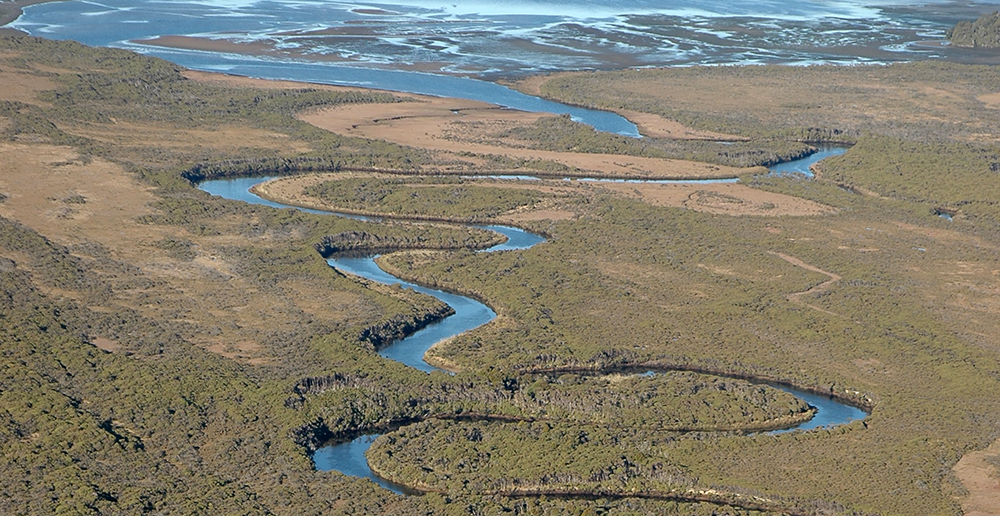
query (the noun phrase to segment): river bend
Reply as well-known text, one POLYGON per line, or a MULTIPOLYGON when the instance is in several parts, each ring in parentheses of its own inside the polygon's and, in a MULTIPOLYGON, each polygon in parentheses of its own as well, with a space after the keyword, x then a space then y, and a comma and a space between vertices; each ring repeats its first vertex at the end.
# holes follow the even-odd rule
MULTIPOLYGON (((328 263, 339 270, 385 284, 397 284, 434 297, 446 303, 455 310, 455 314, 432 324, 383 348, 380 355, 426 372, 434 370, 423 358, 426 351, 436 343, 481 326, 495 318, 495 312, 483 303, 468 297, 407 282, 384 271, 374 262, 378 255, 365 257, 329 258, 328 263)), ((385 488, 400 494, 409 494, 405 488, 377 477, 369 468, 364 454, 379 434, 367 434, 348 442, 330 445, 317 450, 313 457, 316 468, 325 471, 335 470, 347 475, 368 478, 385 488)), ((865 418, 867 414, 861 410, 828 397, 795 389, 785 385, 773 386, 795 395, 817 409, 815 416, 810 420, 790 428, 771 432, 772 434, 834 426, 865 418)), ((332 213, 291 206, 263 199, 250 191, 252 186, 273 179, 269 177, 207 180, 199 185, 201 190, 227 199, 280 208, 294 208, 311 213, 324 214, 332 213)), ((490 225, 481 227, 504 234, 508 241, 481 251, 488 252, 528 249, 544 241, 543 237, 510 226, 490 225)), ((775 173, 802 173, 810 175, 808 167, 823 157, 839 154, 844 150, 833 148, 771 170, 775 173)), ((356 218, 365 218, 352 215, 336 214, 356 218)))

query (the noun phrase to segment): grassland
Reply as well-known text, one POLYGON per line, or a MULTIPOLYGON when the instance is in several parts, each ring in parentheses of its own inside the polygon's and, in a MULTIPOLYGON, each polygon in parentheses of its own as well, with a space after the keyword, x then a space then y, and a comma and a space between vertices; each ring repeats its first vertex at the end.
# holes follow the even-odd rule
POLYGON ((823 163, 817 180, 770 176, 742 168, 739 190, 697 185, 701 202, 668 202, 667 188, 487 184, 465 185, 478 196, 447 217, 511 217, 551 238, 528 251, 473 253, 489 237, 455 225, 360 221, 245 205, 210 197, 191 184, 205 177, 325 171, 310 183, 333 205, 359 201, 354 192, 376 190, 357 210, 440 216, 459 177, 421 179, 428 172, 488 174, 505 167, 573 169, 575 162, 527 159, 541 151, 591 164, 644 157, 690 172, 727 166, 647 156, 560 120, 532 120, 480 134, 483 142, 448 140, 449 151, 404 138, 324 129, 333 113, 371 107, 369 114, 414 108, 422 100, 390 94, 204 76, 131 53, 23 37, 1 37, 0 42, 0 282, 0 448, 3 454, 0 511, 11 514, 372 514, 594 514, 954 514, 981 497, 974 490, 989 473, 990 444, 1000 438, 998 284, 999 225, 990 200, 997 132, 995 69, 928 63, 872 68, 742 68, 629 71, 548 78, 539 91, 571 102, 644 113, 708 134, 727 134, 778 157, 819 140, 859 142, 842 157, 823 163), (405 251, 382 256, 381 265, 399 275, 482 297, 500 314, 495 321, 432 350, 460 372, 423 374, 377 356, 367 329, 416 323, 441 310, 440 302, 410 292, 337 275, 315 251, 327 236, 363 232, 389 241, 420 240, 442 251, 405 251), (636 365, 771 379, 841 396, 872 408, 866 421, 804 433, 743 435, 805 413, 805 407, 776 390, 708 374, 678 372, 653 378, 606 374, 636 365), (314 470, 307 454, 326 439, 387 430, 368 458, 386 476, 430 491, 423 497, 397 497, 364 480, 314 470), (823 208, 795 214, 697 208, 735 204, 750 191, 823 208), (464 144, 490 145, 511 154, 452 152, 464 144), (394 195, 438 194, 419 210, 394 195), (559 125, 558 142, 541 139, 538 123, 559 125), (951 222, 936 215, 942 207, 956 214, 951 222))

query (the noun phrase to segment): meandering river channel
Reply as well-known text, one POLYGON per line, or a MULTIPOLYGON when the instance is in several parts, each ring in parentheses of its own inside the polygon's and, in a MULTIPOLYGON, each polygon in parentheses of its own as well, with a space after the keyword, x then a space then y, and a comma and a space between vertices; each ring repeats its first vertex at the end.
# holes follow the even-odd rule
MULTIPOLYGON (((328 263, 339 270, 385 284, 397 284, 437 298, 451 306, 456 313, 395 342, 381 351, 380 355, 423 371, 431 371, 435 368, 424 361, 423 357, 428 349, 438 342, 476 328, 492 320, 497 315, 488 306, 471 298, 406 282, 380 269, 375 262, 376 256, 369 257, 329 258, 328 263)), ((315 468, 326 471, 335 470, 350 476, 369 478, 381 486, 399 494, 412 494, 403 487, 378 478, 369 468, 364 454, 379 434, 362 435, 351 441, 329 445, 318 450, 313 456, 315 468)), ((771 432, 773 434, 840 425, 867 417, 864 411, 829 397, 803 391, 783 385, 772 385, 802 399, 817 411, 811 420, 790 428, 771 432)), ((294 208, 313 213, 325 214, 331 213, 286 205, 261 198, 250 191, 252 186, 273 179, 269 177, 258 177, 204 181, 199 186, 202 190, 224 198, 280 208, 294 208)), ((493 225, 480 227, 502 233, 508 238, 506 242, 481 251, 492 252, 528 249, 546 240, 542 237, 515 227, 493 225)), ((842 153, 842 148, 826 148, 811 156, 771 168, 773 173, 801 173, 811 176, 808 167, 825 157, 842 153)), ((364 218, 351 215, 337 214, 357 218, 364 218)))

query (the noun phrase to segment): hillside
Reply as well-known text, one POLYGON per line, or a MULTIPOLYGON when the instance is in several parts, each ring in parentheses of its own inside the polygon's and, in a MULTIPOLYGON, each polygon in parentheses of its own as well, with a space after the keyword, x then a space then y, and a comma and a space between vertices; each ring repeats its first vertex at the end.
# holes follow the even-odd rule
POLYGON ((992 68, 926 63, 882 67, 706 68, 574 74, 541 80, 539 92, 564 101, 646 115, 693 135, 730 135, 728 141, 653 137, 639 144, 596 133, 562 118, 496 115, 471 120, 415 96, 195 73, 129 52, 19 36, 0 36, 0 454, 0 512, 7 514, 809 514, 954 514, 987 499, 1000 425, 1000 318, 1000 216, 992 199, 1000 153, 998 73, 992 68), (428 358, 458 372, 419 372, 375 353, 391 336, 423 325, 448 311, 431 297, 337 273, 318 252, 344 242, 401 248, 378 259, 383 268, 421 283, 475 295, 497 311, 497 320, 433 348, 428 358), (200 179, 254 175, 287 176, 270 193, 295 203, 381 214, 386 220, 361 220, 230 202, 196 189, 200 179), (367 460, 376 471, 425 495, 399 496, 362 479, 315 470, 309 456, 318 445, 378 431, 367 460), (871 410, 867 419, 832 428, 777 434, 761 433, 811 416, 807 406, 763 379, 833 395, 871 410), (700 178, 731 169, 742 178, 736 185, 600 183, 564 180, 557 174, 634 168, 639 159, 700 178), (808 153, 814 143, 857 143, 843 155, 821 163, 816 180, 768 174, 757 165, 808 153), (514 223, 546 235, 547 241, 523 252, 476 253, 498 237, 453 221, 514 223), (395 110, 411 115, 411 126, 393 119, 336 126, 354 115, 395 110), (545 180, 516 182, 490 178, 497 173, 557 173, 545 180))

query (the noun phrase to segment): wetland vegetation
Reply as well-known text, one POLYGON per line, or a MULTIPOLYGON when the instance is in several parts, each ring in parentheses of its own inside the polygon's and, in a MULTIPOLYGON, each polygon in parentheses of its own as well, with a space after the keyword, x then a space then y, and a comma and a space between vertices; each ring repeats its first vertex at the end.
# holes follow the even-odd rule
MULTIPOLYGON (((484 220, 519 211, 521 225, 548 235, 548 242, 520 252, 476 253, 495 236, 454 224, 356 220, 246 204, 208 196, 192 183, 206 177, 368 169, 420 172, 452 166, 426 149, 332 133, 297 119, 300 112, 349 104, 401 102, 390 94, 193 75, 170 64, 123 51, 0 35, 0 193, 0 454, 0 511, 10 514, 497 514, 955 514, 967 489, 951 471, 961 457, 1000 438, 997 275, 1000 229, 992 201, 999 126, 995 69, 937 63, 841 68, 726 67, 574 74, 549 78, 541 93, 572 103, 657 114, 699 129, 746 137, 740 152, 781 158, 817 142, 858 142, 846 154, 820 164, 816 180, 748 172, 740 188, 804 198, 832 208, 811 216, 721 215, 653 201, 607 185, 572 185, 572 195, 554 193, 550 185, 407 176, 327 178, 313 194, 361 211, 484 220), (428 296, 335 273, 316 252, 345 234, 422 247, 384 255, 378 263, 395 275, 481 298, 498 312, 496 321, 435 347, 429 356, 453 365, 458 374, 422 373, 377 356, 371 331, 416 327, 448 309, 428 296), (399 497, 366 480, 314 470, 308 454, 323 442, 382 430, 369 456, 372 467, 393 481, 428 491, 423 497, 399 497), (871 409, 869 418, 833 428, 781 434, 753 433, 808 416, 808 407, 787 393, 729 376, 777 381, 840 397, 871 409), (617 374, 631 366, 675 371, 652 377, 617 374), (953 209, 953 222, 936 216, 937 208, 953 209), (739 100, 719 92, 744 91, 739 100)), ((561 118, 506 136, 528 147, 634 152, 561 118)), ((675 144, 694 160, 718 151, 698 142, 675 144)), ((653 185, 647 192, 672 192, 676 185, 653 185)))

